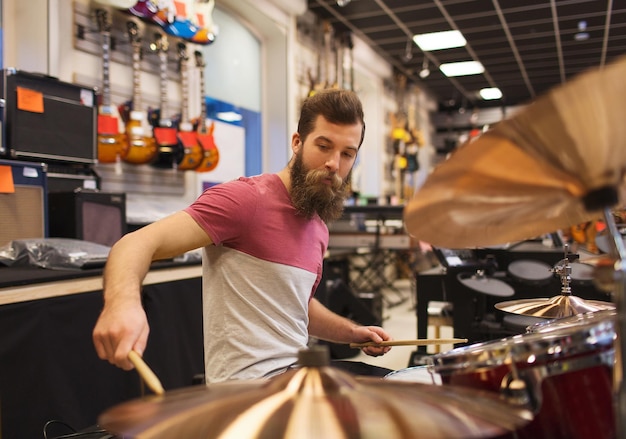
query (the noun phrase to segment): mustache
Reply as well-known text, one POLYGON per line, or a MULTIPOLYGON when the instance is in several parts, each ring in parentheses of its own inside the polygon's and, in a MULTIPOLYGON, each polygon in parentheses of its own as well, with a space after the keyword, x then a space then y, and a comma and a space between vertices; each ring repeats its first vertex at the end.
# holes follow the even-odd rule
POLYGON ((332 173, 325 170, 319 170, 315 169, 317 170, 312 170, 307 173, 305 180, 306 184, 313 184, 318 183, 324 180, 330 179, 330 187, 335 191, 340 190, 344 182, 336 173, 332 173))

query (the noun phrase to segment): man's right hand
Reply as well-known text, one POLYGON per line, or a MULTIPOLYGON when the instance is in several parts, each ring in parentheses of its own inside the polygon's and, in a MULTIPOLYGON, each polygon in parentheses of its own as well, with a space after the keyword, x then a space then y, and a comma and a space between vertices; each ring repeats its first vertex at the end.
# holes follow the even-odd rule
POLYGON ((119 300, 114 303, 106 304, 99 317, 93 332, 93 341, 98 357, 125 370, 130 370, 134 367, 128 358, 128 353, 134 349, 139 355, 143 355, 146 345, 149 332, 149 327, 146 315, 139 298, 119 300))

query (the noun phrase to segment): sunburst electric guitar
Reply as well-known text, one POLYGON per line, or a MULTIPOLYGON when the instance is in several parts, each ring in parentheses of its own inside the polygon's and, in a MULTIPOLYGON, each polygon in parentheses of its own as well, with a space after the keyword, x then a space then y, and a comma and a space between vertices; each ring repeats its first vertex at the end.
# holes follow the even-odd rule
POLYGON ((128 21, 127 26, 129 38, 133 49, 133 60, 132 64, 133 78, 133 92, 132 101, 126 122, 126 135, 128 143, 128 151, 123 160, 126 162, 134 164, 146 164, 151 162, 155 159, 157 152, 157 146, 147 122, 146 114, 142 109, 140 85, 141 40, 139 36, 138 27, 136 23, 132 21, 128 21))
POLYGON ((100 9, 95 11, 102 42, 102 69, 103 75, 101 99, 101 103, 98 110, 97 125, 97 141, 98 161, 101 163, 115 163, 120 161, 125 155, 127 151, 127 144, 121 121, 116 107, 111 102, 109 71, 111 38, 110 29, 110 24, 107 11, 100 9))
POLYGON ((215 126, 213 121, 207 129, 206 118, 207 112, 206 107, 204 72, 205 65, 202 54, 199 50, 194 52, 197 67, 199 71, 200 85, 201 110, 197 130, 197 140, 202 147, 203 151, 203 156, 200 165, 196 168, 196 172, 207 172, 211 171, 217 167, 219 160, 219 151, 215 143, 213 134, 215 126))

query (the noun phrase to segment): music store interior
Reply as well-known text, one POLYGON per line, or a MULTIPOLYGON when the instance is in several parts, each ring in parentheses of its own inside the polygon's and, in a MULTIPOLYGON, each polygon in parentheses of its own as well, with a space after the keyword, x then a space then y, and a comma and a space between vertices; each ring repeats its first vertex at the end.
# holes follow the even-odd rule
POLYGON ((626 153, 623 107, 626 97, 626 4, 611 0, 431 0, 1 0, 0 70, 0 438, 261 438, 626 438, 626 388, 623 383, 626 321, 624 173, 626 153), (392 347, 385 355, 374 357, 355 345, 310 339, 296 366, 276 377, 204 385, 205 362, 202 309, 202 248, 152 263, 142 285, 142 302, 151 328, 146 349, 127 371, 99 358, 91 336, 103 306, 103 270, 112 247, 120 238, 188 207, 206 190, 234 179, 281 171, 293 156, 291 141, 304 100, 328 88, 354 91, 362 103, 366 130, 353 168, 341 218, 328 223, 329 239, 315 298, 332 311, 361 325, 382 327, 393 339, 376 345, 392 347), (388 370, 383 376, 363 376, 332 367, 347 362, 388 370))

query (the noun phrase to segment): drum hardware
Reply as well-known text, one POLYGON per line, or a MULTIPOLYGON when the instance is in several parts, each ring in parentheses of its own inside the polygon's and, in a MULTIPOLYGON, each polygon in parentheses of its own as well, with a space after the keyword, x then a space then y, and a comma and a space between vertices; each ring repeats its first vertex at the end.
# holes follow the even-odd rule
POLYGON ((125 402, 104 412, 99 418, 99 424, 109 431, 124 437, 140 437, 146 439, 169 437, 237 438, 257 437, 354 438, 379 437, 381 430, 386 436, 402 439, 426 438, 433 439, 501 436, 511 432, 530 421, 531 415, 528 410, 505 403, 496 395, 475 390, 366 377, 355 378, 347 373, 328 366, 329 355, 327 350, 312 349, 299 353, 299 367, 267 380, 234 381, 171 391, 162 396, 154 396, 125 402))
POLYGON ((498 303, 494 306, 502 311, 511 313, 544 318, 560 318, 567 317, 588 312, 593 312, 603 310, 613 309, 616 307, 612 303, 592 300, 586 300, 572 295, 571 283, 572 279, 571 275, 572 271, 571 264, 578 258, 577 254, 569 253, 569 248, 567 244, 564 247, 565 257, 554 265, 552 271, 559 276, 561 283, 561 295, 550 298, 524 299, 515 301, 507 301, 498 303))
MULTIPOLYGON (((596 235, 595 240, 596 245, 601 252, 607 254, 611 254, 611 235, 610 237, 606 230, 596 235)), ((626 243, 626 238, 622 234, 620 230, 620 234, 622 241, 626 243)))
POLYGON ((503 380, 501 386, 501 391, 506 400, 515 405, 529 407, 534 412, 536 411, 537 407, 531 403, 526 381, 518 378, 513 378, 512 375, 507 375, 503 380))

